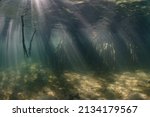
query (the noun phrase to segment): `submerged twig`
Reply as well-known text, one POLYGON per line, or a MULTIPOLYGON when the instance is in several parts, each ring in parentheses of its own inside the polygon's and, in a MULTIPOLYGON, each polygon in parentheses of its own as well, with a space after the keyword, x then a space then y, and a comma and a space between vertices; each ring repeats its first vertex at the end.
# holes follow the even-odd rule
POLYGON ((27 49, 25 44, 25 40, 24 29, 24 15, 21 15, 21 19, 22 29, 22 42, 24 53, 25 56, 28 57, 29 57, 27 49))
POLYGON ((32 35, 30 42, 28 51, 28 55, 31 56, 31 54, 32 42, 34 38, 36 31, 36 29, 35 29, 32 35))

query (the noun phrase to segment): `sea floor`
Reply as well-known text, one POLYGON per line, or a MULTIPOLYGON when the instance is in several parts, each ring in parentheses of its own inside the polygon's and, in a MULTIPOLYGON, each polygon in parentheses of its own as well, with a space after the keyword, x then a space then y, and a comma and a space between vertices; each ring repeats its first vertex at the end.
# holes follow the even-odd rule
POLYGON ((105 100, 110 99, 108 100, 115 99, 125 99, 143 99, 145 100, 150 99, 150 71, 139 70, 131 71, 133 72, 126 71, 115 73, 101 74, 97 75, 91 72, 87 73, 79 73, 66 71, 64 74, 59 77, 54 76, 51 71, 47 68, 44 68, 39 65, 35 64, 31 64, 33 65, 24 65, 23 67, 16 69, 10 69, 0 70, 0 99, 10 100, 21 99, 25 100, 26 99, 36 99, 34 100, 41 99, 51 100, 54 99, 67 99, 71 100, 76 99, 76 100, 95 99, 105 100))

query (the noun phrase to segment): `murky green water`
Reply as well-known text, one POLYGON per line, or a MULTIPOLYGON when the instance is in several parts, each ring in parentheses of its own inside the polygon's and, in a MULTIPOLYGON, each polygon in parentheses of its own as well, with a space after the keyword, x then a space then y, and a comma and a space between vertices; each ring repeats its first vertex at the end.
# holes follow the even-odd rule
POLYGON ((105 0, 101 1, 97 0, 35 0, 1 0, 0 3, 0 99, 150 99, 150 36, 150 2, 147 0, 131 0, 123 2, 122 0, 111 0, 109 1, 105 0))

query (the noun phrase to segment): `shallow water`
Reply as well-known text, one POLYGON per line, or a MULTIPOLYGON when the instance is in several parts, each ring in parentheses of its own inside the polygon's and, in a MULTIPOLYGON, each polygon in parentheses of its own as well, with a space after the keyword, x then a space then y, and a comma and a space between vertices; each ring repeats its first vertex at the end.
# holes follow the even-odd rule
POLYGON ((147 0, 90 0, 15 0, 0 0, 0 99, 150 99, 150 36, 150 2, 147 0))

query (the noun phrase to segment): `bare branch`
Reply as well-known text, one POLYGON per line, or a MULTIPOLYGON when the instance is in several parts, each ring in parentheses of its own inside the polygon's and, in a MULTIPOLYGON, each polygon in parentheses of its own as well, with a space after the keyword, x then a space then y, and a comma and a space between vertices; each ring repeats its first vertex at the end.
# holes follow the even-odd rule
POLYGON ((27 50, 25 43, 25 39, 24 30, 24 16, 22 14, 21 18, 22 30, 22 42, 24 53, 24 54, 27 58, 29 56, 27 50))
POLYGON ((32 35, 30 42, 28 51, 28 55, 31 56, 31 54, 32 42, 34 38, 36 31, 36 29, 35 29, 32 35))

